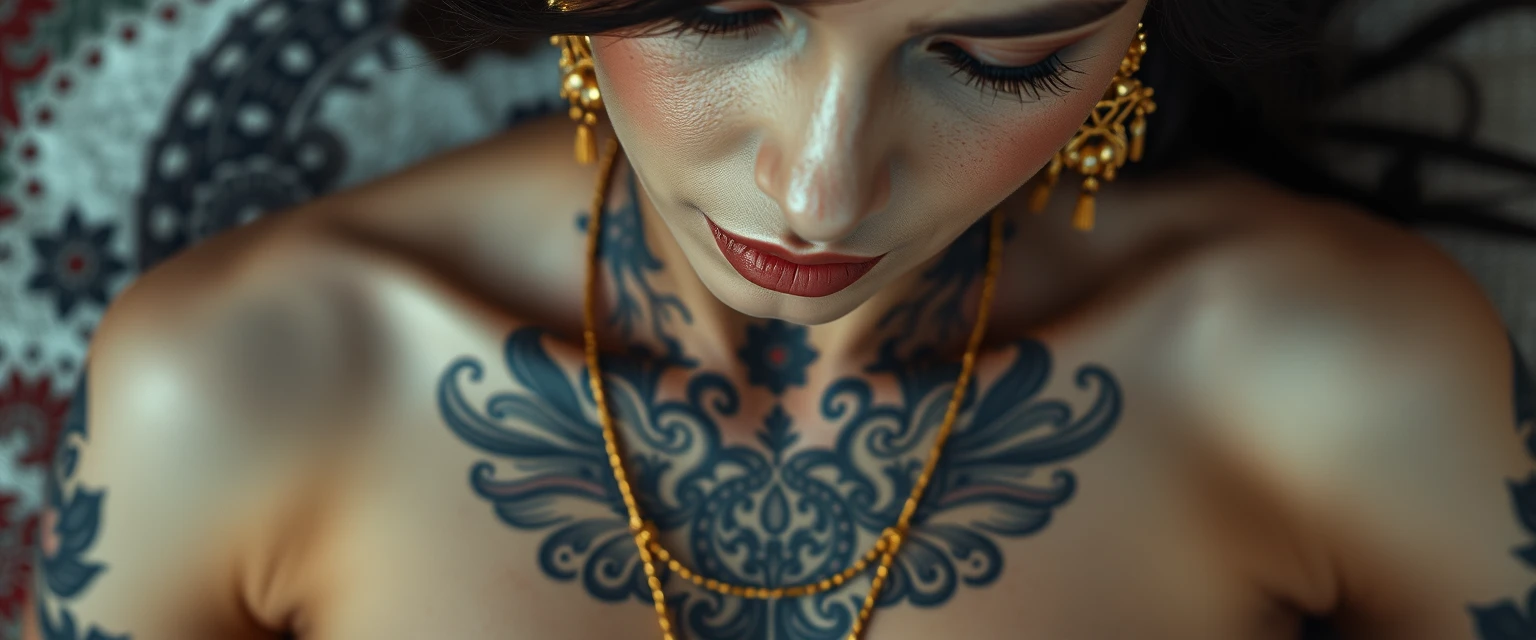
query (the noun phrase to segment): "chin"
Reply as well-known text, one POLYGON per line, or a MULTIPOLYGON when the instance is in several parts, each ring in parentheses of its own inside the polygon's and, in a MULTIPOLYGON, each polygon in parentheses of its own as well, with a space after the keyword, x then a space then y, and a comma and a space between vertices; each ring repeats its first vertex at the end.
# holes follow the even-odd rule
POLYGON ((858 295, 855 287, 836 294, 819 298, 803 298, 762 289, 736 276, 736 282, 716 284, 713 278, 704 279, 706 287, 724 304, 745 315, 760 318, 781 320, 788 323, 808 326, 825 324, 841 319, 870 299, 871 295, 858 295))

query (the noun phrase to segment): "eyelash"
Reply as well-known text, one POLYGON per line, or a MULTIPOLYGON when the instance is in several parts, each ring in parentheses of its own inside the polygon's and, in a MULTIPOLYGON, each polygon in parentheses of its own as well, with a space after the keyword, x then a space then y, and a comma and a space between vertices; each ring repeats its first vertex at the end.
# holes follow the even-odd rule
MULTIPOLYGON (((1040 62, 1018 67, 990 65, 977 59, 955 44, 946 42, 934 45, 933 50, 940 54, 955 69, 954 74, 966 74, 966 83, 1021 99, 1026 95, 1037 100, 1047 93, 1058 97, 1078 88, 1066 82, 1066 75, 1078 72, 1055 53, 1040 62)), ((779 13, 774 9, 759 9, 736 12, 720 12, 701 8, 686 12, 676 17, 676 31, 696 33, 705 36, 730 36, 747 37, 767 26, 779 13)))
POLYGON ((720 12, 701 7, 681 14, 676 18, 679 23, 679 30, 708 36, 723 35, 746 37, 767 26, 770 21, 778 15, 775 9, 759 9, 735 12, 720 12))
POLYGON ((966 74, 968 83, 1021 98, 1026 94, 1037 101, 1046 93, 1059 97, 1078 88, 1066 81, 1067 74, 1079 72, 1054 53, 1039 62, 1025 66, 998 66, 981 62, 956 45, 947 42, 935 45, 935 50, 949 61, 955 69, 955 74, 966 74))

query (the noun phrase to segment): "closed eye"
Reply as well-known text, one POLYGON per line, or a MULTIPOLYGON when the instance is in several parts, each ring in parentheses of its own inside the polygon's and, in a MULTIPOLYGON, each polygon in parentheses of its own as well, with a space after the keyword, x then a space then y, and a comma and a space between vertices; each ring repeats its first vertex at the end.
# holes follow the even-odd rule
MULTIPOLYGON (((931 46, 954 70, 954 74, 964 74, 967 83, 1021 99, 1026 95, 1039 100, 1045 93, 1059 96, 1078 89, 1066 80, 1066 75, 1079 72, 1055 53, 1034 64, 1022 66, 1001 66, 983 62, 952 42, 940 42, 931 46)), ((722 11, 706 6, 688 10, 675 16, 673 30, 677 33, 691 33, 709 37, 748 37, 777 22, 780 17, 778 9, 768 7, 739 11, 722 11)))
POLYGON ((779 14, 776 9, 766 8, 729 12, 719 11, 705 6, 682 13, 675 17, 678 31, 694 33, 706 36, 721 36, 728 35, 746 37, 778 20, 779 14))
POLYGON ((997 92, 1009 94, 1021 98, 1027 94, 1037 100, 1045 93, 1060 96, 1078 88, 1066 81, 1067 74, 1079 72, 1060 57, 1059 53, 1053 53, 1039 62, 1023 66, 1003 66, 984 63, 952 42, 939 42, 929 48, 942 56, 959 73, 966 74, 968 83, 990 88, 997 92))

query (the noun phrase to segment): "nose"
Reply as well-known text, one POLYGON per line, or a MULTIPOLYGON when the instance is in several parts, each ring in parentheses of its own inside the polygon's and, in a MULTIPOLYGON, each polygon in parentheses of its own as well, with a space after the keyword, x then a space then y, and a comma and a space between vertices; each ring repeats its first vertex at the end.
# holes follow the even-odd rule
POLYGON ((788 116, 774 119, 775 130, 764 133, 754 167, 757 186, 779 204, 790 232, 808 242, 832 242, 846 237, 871 213, 887 206, 891 185, 889 149, 877 125, 881 115, 873 98, 880 76, 868 70, 879 66, 847 60, 838 61, 831 55, 801 61, 797 82, 808 91, 792 93, 809 96, 810 100, 782 99, 788 116))

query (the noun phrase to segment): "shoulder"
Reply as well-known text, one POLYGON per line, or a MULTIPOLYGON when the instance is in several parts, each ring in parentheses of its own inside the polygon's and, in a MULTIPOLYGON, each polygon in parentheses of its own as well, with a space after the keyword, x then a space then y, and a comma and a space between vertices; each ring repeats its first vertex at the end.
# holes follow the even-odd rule
POLYGON ((142 374, 154 370, 178 396, 158 399, 188 411, 204 408, 214 419, 203 428, 249 421, 270 425, 297 420, 317 407, 317 400, 337 392, 338 383, 330 378, 353 351, 364 348, 354 337, 368 334, 367 291, 360 284, 358 250, 300 208, 221 234, 173 257, 143 274, 112 302, 96 330, 89 353, 90 374, 100 391, 154 383, 142 374))
MULTIPOLYGON (((199 442, 259 438, 270 441, 288 434, 314 445, 318 426, 347 422, 378 393, 376 381, 401 364, 389 360, 410 332, 399 327, 401 301, 431 300, 437 306, 521 295, 520 278, 559 280, 559 269, 532 268, 541 249, 558 259, 576 259, 573 251, 554 251, 544 228, 559 227, 577 248, 581 237, 574 223, 595 169, 569 162, 569 126, 550 118, 427 161, 397 173, 258 220, 207 239, 145 272, 113 301, 94 333, 89 354, 93 393, 130 405, 112 409, 154 412, 173 407, 187 433, 172 432, 168 423, 132 437, 185 438, 199 442), (565 211, 563 216, 539 215, 553 209, 565 211), (560 187, 586 181, 582 189, 560 187), (563 156, 549 158, 557 144, 563 156)), ((495 302, 491 306, 516 313, 516 305, 495 302)))
POLYGON ((567 249, 581 246, 576 217, 589 203, 594 168, 570 162, 570 130, 565 121, 551 118, 527 124, 497 137, 443 155, 382 178, 261 219, 203 241, 141 275, 109 306, 90 347, 94 376, 113 375, 112 363, 173 369, 203 401, 213 403, 225 423, 241 419, 249 408, 263 423, 322 416, 323 400, 360 392, 356 380, 368 374, 356 365, 388 351, 386 296, 404 287, 475 288, 476 280, 515 290, 521 278, 560 280, 562 270, 534 268, 543 251, 560 258, 579 259, 549 238, 556 228, 571 240, 567 249))
POLYGON ((1327 569, 1320 570, 1361 630, 1371 637, 1461 638, 1470 625, 1466 607, 1524 591, 1530 578, 1507 552, 1528 539, 1520 530, 1505 486, 1531 474, 1532 463, 1520 441, 1518 418, 1521 385, 1517 356, 1497 310, 1468 272, 1426 238, 1345 206, 1297 200, 1274 214, 1295 216, 1283 224, 1265 225, 1208 255, 1189 275, 1199 292, 1179 340, 1181 393, 1202 419, 1203 441, 1237 462, 1248 478, 1284 504, 1295 542, 1327 569))
POLYGON ((578 213, 589 201, 592 169, 569 161, 570 129, 562 120, 544 119, 375 180, 225 232, 196 245, 143 274, 109 307, 92 342, 93 375, 107 375, 106 365, 120 360, 175 368, 205 401, 214 402, 227 423, 258 411, 262 422, 322 418, 326 400, 363 392, 358 381, 369 373, 356 365, 389 352, 389 296, 403 288, 474 289, 477 279, 514 290, 520 278, 559 279, 559 270, 527 268, 549 245, 549 232, 559 228, 579 248, 578 213))
POLYGON ((44 531, 45 608, 45 630, 74 618, 135 635, 185 638, 187 616, 200 616, 227 638, 249 618, 236 608, 256 599, 261 588, 241 564, 274 541, 286 508, 277 498, 324 469, 294 453, 326 450, 329 395, 353 392, 347 381, 331 378, 345 360, 332 340, 345 334, 336 307, 349 304, 334 276, 317 267, 323 233, 301 228, 302 218, 278 215, 211 239, 149 270, 113 301, 95 331, 74 409, 77 413, 63 439, 47 502, 58 523, 44 531))
POLYGON ((1189 360, 1197 385, 1219 385, 1246 402, 1247 420, 1270 413, 1261 409, 1269 402, 1290 402, 1293 396, 1342 402, 1329 410, 1344 411, 1351 404, 1372 405, 1386 394, 1411 394, 1436 381, 1447 394, 1460 387, 1446 378, 1475 375, 1482 383, 1497 381, 1506 394, 1510 388, 1510 344, 1501 317, 1474 277, 1424 236, 1343 204, 1292 198, 1273 204, 1278 223, 1259 223, 1208 250, 1189 270, 1195 310, 1183 343, 1196 357, 1189 360))
MULTIPOLYGON (((1189 400, 1200 403, 1224 425, 1249 425, 1258 433, 1274 432, 1298 439, 1297 446, 1338 447, 1351 440, 1404 436, 1405 422, 1389 419, 1395 414, 1437 399, 1474 397, 1510 407, 1512 361, 1509 338, 1496 308, 1465 269, 1424 236, 1344 204, 1285 196, 1270 203, 1273 221, 1257 224, 1207 252, 1187 271, 1193 293, 1189 321, 1179 340, 1189 400)), ((1480 437, 1463 427, 1461 437, 1480 437)))
POLYGON ((1343 203, 1280 194, 1251 206, 1256 223, 1211 246, 1182 270, 1181 323, 1166 352, 1180 400, 1206 427, 1202 433, 1244 455, 1260 455, 1266 483, 1301 499, 1330 500, 1347 481, 1362 489, 1394 474, 1382 466, 1410 467, 1446 450, 1497 449, 1514 443, 1514 352, 1501 316, 1471 274, 1424 235, 1343 203))
POLYGON ((84 443, 85 461, 100 460, 109 484, 132 485, 144 481, 142 452, 156 451, 155 482, 173 483, 180 489, 152 494, 168 510, 180 499, 228 490, 224 508, 187 513, 188 522, 224 525, 251 515, 247 509, 290 489, 280 478, 317 471, 343 436, 358 436, 342 428, 356 421, 356 407, 367 405, 388 365, 381 361, 387 319, 379 313, 378 292, 366 250, 301 209, 271 217, 208 239, 142 274, 110 305, 91 339, 84 382, 89 391, 91 437, 84 443))
MULTIPOLYGON (((63 496, 98 496, 93 503, 59 503, 61 514, 92 505, 101 524, 89 555, 110 568, 91 580, 90 597, 72 602, 73 612, 158 637, 182 637, 154 632, 191 611, 224 612, 222 620, 250 619, 224 606, 237 601, 266 623, 278 624, 292 592, 277 582, 301 579, 302 567, 279 568, 304 554, 291 531, 315 526, 295 519, 322 509, 344 468, 367 448, 366 417, 388 401, 392 375, 404 369, 402 342, 414 336, 400 312, 401 301, 458 319, 450 305, 480 296, 464 294, 462 282, 475 272, 491 282, 504 266, 469 262, 473 256, 498 256, 534 246, 548 217, 518 213, 536 207, 569 207, 564 224, 577 239, 571 220, 584 197, 557 188, 565 176, 588 168, 546 157, 557 140, 555 127, 537 124, 210 237, 145 272, 113 300, 92 336, 80 405, 89 413, 63 446, 72 453, 56 479, 63 496), (165 588, 135 590, 134 584, 151 581, 165 588), (497 224, 522 225, 521 236, 497 224)), ((569 137, 560 134, 560 150, 569 154, 569 137)))

